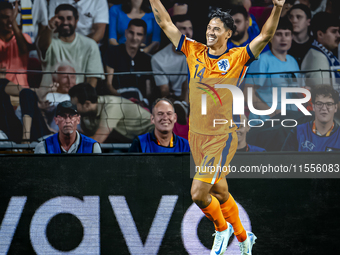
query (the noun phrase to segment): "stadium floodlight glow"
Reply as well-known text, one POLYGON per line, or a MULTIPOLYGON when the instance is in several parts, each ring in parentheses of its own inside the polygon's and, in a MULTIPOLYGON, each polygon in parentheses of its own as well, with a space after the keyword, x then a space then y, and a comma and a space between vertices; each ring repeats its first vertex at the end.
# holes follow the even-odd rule
MULTIPOLYGON (((286 108, 288 104, 292 104, 296 106, 304 115, 309 116, 313 115, 302 105, 307 102, 311 99, 311 94, 309 90, 303 88, 293 87, 281 87, 281 115, 286 116, 286 108), (298 98, 292 99, 285 96, 289 93, 301 93, 305 94, 305 98, 298 98)), ((241 89, 236 86, 232 85, 222 84, 215 84, 213 88, 223 88, 227 89, 232 93, 233 101, 233 115, 244 115, 244 95, 241 89)), ((270 109, 264 110, 258 110, 254 108, 253 101, 253 88, 248 87, 248 93, 247 101, 250 112, 256 115, 269 115, 275 112, 278 104, 277 93, 278 88, 274 87, 272 89, 272 105, 270 109)), ((201 100, 201 115, 207 115, 207 95, 202 93, 201 100)))

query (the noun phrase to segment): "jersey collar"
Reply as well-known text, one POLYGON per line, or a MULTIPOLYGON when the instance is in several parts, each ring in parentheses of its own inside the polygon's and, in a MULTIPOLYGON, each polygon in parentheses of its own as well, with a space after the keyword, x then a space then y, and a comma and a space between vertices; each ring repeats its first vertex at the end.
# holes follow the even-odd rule
POLYGON ((209 47, 207 53, 207 54, 209 58, 216 59, 218 59, 223 55, 229 52, 229 49, 228 49, 222 54, 218 56, 209 54, 209 47))

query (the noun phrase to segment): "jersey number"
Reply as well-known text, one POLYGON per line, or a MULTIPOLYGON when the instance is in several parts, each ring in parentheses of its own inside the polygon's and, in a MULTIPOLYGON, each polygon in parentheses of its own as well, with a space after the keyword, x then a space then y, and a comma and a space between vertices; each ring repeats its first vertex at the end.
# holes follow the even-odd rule
POLYGON ((195 73, 194 78, 198 77, 200 78, 200 82, 202 81, 204 73, 206 69, 205 67, 203 68, 198 72, 199 65, 198 63, 195 67, 196 69, 195 73))

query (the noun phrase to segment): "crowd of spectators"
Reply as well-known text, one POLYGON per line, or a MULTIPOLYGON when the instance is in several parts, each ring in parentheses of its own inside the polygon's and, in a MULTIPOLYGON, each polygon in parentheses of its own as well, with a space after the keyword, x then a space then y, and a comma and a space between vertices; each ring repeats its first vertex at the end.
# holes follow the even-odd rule
MULTIPOLYGON (((101 143, 130 143, 137 137, 149 132, 155 139, 155 122, 150 121, 154 115, 152 106, 157 98, 166 98, 177 115, 171 131, 180 137, 188 139, 189 109, 187 67, 185 57, 179 53, 157 25, 148 0, 28 0, 22 1, 0 0, 0 100, 0 129, 9 140, 19 143, 28 143, 58 132, 59 126, 55 120, 57 105, 62 102, 69 101, 76 105, 80 115, 77 136, 82 133, 101 143), (44 72, 27 73, 26 70, 40 70, 44 72)), ((246 114, 242 120, 254 121, 273 119, 281 113, 281 87, 303 87, 313 91, 318 89, 320 85, 327 85, 336 92, 340 92, 340 58, 340 5, 338 0, 287 0, 276 33, 259 58, 250 65, 242 86, 246 99, 249 90, 252 94, 252 106, 245 102, 246 114), (275 94, 278 102, 277 109, 268 115, 254 115, 250 109, 266 110, 271 109, 275 94), (277 93, 273 93, 273 88, 277 88, 277 93)), ((197 2, 193 0, 167 0, 162 2, 169 12, 176 27, 187 37, 205 43, 205 32, 210 12, 218 7, 229 11, 235 21, 235 30, 228 43, 228 49, 245 46, 257 36, 272 7, 272 0, 227 0, 223 2, 216 0, 202 2, 200 8, 195 8, 197 2)), ((242 139, 238 149, 248 151, 250 147, 243 138, 253 135, 247 124, 238 134, 242 139)), ((308 103, 309 110, 329 110, 333 107, 315 107, 315 100, 308 103)), ((334 124, 340 119, 337 112, 338 100, 334 100, 334 124)), ((286 109, 293 114, 299 112, 297 107, 292 105, 286 109)), ((287 98, 299 98, 303 95, 290 93, 287 98)), ((327 91, 323 95, 333 94, 327 91)))

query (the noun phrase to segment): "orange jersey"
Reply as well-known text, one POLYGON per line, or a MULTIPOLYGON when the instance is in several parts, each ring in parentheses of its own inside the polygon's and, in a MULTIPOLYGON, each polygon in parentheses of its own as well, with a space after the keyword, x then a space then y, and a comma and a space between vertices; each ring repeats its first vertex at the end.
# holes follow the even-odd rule
MULTIPOLYGON (((215 84, 225 84, 239 86, 245 75, 249 65, 254 59, 254 57, 250 50, 249 45, 245 47, 235 48, 228 50, 220 56, 216 56, 209 54, 209 48, 205 45, 188 38, 182 34, 177 50, 182 51, 185 55, 187 60, 189 71, 189 90, 190 112, 190 130, 199 134, 212 135, 220 135, 229 133, 236 130, 236 126, 229 125, 233 119, 232 110, 232 93, 227 88, 214 88, 215 84), (202 116, 202 94, 206 99, 206 114, 202 116), (214 119, 227 120, 228 124, 219 124, 214 126, 214 119)), ((233 121, 239 123, 239 116, 233 121)))

